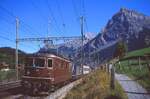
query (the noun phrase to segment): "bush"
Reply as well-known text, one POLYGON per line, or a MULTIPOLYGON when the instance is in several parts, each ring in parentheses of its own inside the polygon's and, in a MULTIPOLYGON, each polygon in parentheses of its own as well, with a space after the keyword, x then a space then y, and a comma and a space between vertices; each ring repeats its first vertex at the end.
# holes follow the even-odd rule
POLYGON ((1 69, 0 74, 0 79, 1 83, 3 81, 8 81, 12 79, 13 80, 14 79, 15 81, 16 75, 16 71, 13 69, 8 70, 10 71, 2 71, 1 69))
POLYGON ((83 78, 83 82, 76 86, 69 92, 65 98, 66 99, 103 99, 108 96, 112 95, 122 97, 122 99, 128 99, 124 97, 126 96, 125 95, 121 87, 117 85, 116 84, 116 89, 114 90, 110 90, 110 78, 108 74, 104 71, 100 70, 96 70, 98 71, 92 73, 88 75, 83 78))

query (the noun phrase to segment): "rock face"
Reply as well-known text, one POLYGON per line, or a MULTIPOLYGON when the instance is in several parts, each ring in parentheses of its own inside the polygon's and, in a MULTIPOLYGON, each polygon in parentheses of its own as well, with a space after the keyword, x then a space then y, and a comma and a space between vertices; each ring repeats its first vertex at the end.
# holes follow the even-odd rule
MULTIPOLYGON (((108 22, 106 25, 106 26, 97 36, 87 43, 84 47, 84 63, 86 64, 90 63, 92 66, 96 66, 98 64, 105 62, 107 60, 111 59, 115 50, 117 43, 120 39, 124 41, 128 48, 128 52, 129 51, 135 50, 143 48, 148 47, 150 46, 150 17, 148 16, 146 16, 133 10, 130 10, 125 8, 121 8, 119 12, 114 15, 108 22), (90 58, 89 60, 87 57, 88 55, 90 58), (91 53, 91 55, 88 54, 91 53), (99 55, 99 57, 96 56, 99 55), (98 58, 93 58, 96 57, 98 58), (96 65, 92 65, 94 64, 96 65), (93 62, 90 62, 91 61, 93 62)), ((80 61, 82 60, 78 60, 78 63, 82 62, 80 61)), ((75 58, 78 59, 79 59, 79 57, 75 58)), ((80 54, 79 55, 76 56, 80 56, 80 54)), ((81 53, 80 51, 78 52, 81 53)))
MULTIPOLYGON (((62 56, 66 58, 73 59, 74 57, 75 55, 76 57, 77 50, 80 49, 82 43, 80 42, 83 42, 79 39, 75 40, 67 41, 67 42, 60 44, 52 46, 54 47, 49 48, 45 46, 45 47, 42 48, 37 52, 42 53, 50 53, 57 54, 57 53, 62 56)), ((89 33, 85 35, 86 39, 84 42, 84 44, 85 44, 94 37, 93 36, 91 33, 89 33)))
POLYGON ((140 13, 135 12, 137 11, 130 10, 123 8, 121 8, 120 11, 113 16, 112 19, 109 20, 106 26, 101 33, 100 33, 89 43, 91 48, 100 48, 106 45, 111 43, 113 41, 117 40, 121 38, 128 46, 128 51, 130 51, 142 48, 149 46, 146 42, 147 39, 150 39, 150 17, 148 16, 146 16, 140 13), (138 46, 135 46, 136 45, 138 46))
MULTIPOLYGON (((89 64, 94 67, 95 66, 98 64, 102 63, 112 58, 114 52, 116 47, 117 43, 120 39, 124 41, 128 48, 128 52, 129 51, 135 50, 150 46, 150 17, 148 16, 146 16, 133 10, 130 10, 125 8, 121 8, 119 12, 114 15, 108 22, 103 30, 96 36, 85 44, 83 49, 84 51, 84 64, 89 64)), ((79 65, 81 62, 81 41, 72 41, 72 42, 67 44, 67 43, 57 46, 58 48, 58 52, 69 58, 71 58, 73 59, 75 64, 79 65)))
MULTIPOLYGON (((15 68, 15 51, 17 51, 13 48, 9 47, 0 47, 0 63, 6 62, 4 63, 9 64, 10 68, 15 68)), ((19 64, 21 64, 25 63, 25 58, 27 54, 27 53, 24 52, 20 50, 18 50, 19 62, 19 64)))

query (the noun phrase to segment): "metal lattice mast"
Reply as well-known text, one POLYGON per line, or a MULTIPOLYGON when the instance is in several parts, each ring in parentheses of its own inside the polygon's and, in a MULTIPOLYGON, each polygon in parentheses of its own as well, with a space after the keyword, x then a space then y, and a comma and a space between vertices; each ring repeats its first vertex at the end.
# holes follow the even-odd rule
POLYGON ((18 37, 19 37, 18 34, 19 20, 20 19, 16 18, 16 47, 15 58, 15 62, 16 74, 17 81, 19 78, 18 65, 18 42, 19 44, 18 37))
MULTIPOLYGON (((27 42, 36 41, 55 41, 53 40, 57 41, 61 40, 65 41, 70 40, 81 40, 82 38, 82 37, 81 36, 77 36, 65 37, 54 37, 50 36, 52 37, 47 37, 33 38, 21 38, 17 40, 20 42, 25 42, 29 41, 27 42)), ((83 39, 85 38, 83 36, 83 38, 83 39)))
POLYGON ((81 32, 82 40, 82 44, 81 48, 82 46, 81 51, 81 70, 83 75, 83 56, 84 55, 83 48, 83 44, 84 36, 83 32, 84 34, 83 28, 83 24, 84 18, 85 17, 81 16, 81 32))

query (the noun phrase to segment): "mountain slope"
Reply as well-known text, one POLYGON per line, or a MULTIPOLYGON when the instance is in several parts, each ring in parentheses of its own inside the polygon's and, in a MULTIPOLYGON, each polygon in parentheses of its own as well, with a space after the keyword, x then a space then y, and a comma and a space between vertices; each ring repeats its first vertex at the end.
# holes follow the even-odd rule
MULTIPOLYGON (((15 49, 14 48, 6 47, 1 47, 0 50, 0 63, 3 62, 5 62, 10 65, 11 68, 14 68, 15 64, 15 49)), ((20 50, 18 50, 19 59, 19 63, 23 63, 24 61, 24 59, 26 55, 26 53, 20 50)))
POLYGON ((94 48, 99 48, 108 44, 115 40, 122 39, 128 45, 128 49, 129 51, 139 49, 141 48, 150 46, 150 44, 146 43, 146 40, 150 39, 150 17, 142 14, 135 11, 123 8, 121 8, 119 12, 114 15, 108 22, 106 26, 103 31, 96 36, 93 40, 91 40, 89 45, 90 47, 96 49, 94 48), (135 46, 136 45, 138 46, 135 46))
MULTIPOLYGON (((53 47, 49 48, 48 48, 45 46, 38 51, 38 52, 43 53, 50 53, 57 54, 58 52, 58 54, 67 58, 73 59, 77 52, 77 50, 81 48, 82 40, 80 39, 76 39, 74 40, 70 40, 61 44, 54 45, 53 47)), ((84 39, 84 44, 85 44, 90 40, 93 38, 93 34, 92 33, 88 33, 85 35, 86 39, 85 41, 84 39)))
MULTIPOLYGON (((124 41, 127 46, 128 51, 131 51, 143 48, 148 47, 150 46, 150 17, 132 10, 124 8, 121 8, 120 11, 115 14, 108 22, 103 30, 96 36, 85 44, 83 48, 84 52, 84 64, 88 64, 94 67, 95 66, 98 64, 102 63, 112 58, 117 45, 119 41, 124 41)), ((54 49, 56 54, 57 50, 59 54, 60 53, 65 56, 73 59, 75 64, 78 65, 81 63, 81 41, 72 41, 71 43, 67 43, 63 44, 57 46, 58 50, 54 49)))
MULTIPOLYGON (((143 48, 148 47, 150 46, 150 17, 148 16, 146 16, 133 10, 130 10, 125 8, 121 8, 119 12, 118 12, 110 19, 106 25, 106 26, 97 36, 87 43, 84 47, 84 59, 87 61, 91 61, 86 59, 89 54, 90 53, 88 52, 98 54, 101 59, 100 63, 104 62, 104 61, 109 59, 112 58, 113 54, 115 50, 115 46, 116 46, 117 42, 122 41, 127 45, 128 49, 128 51, 131 51, 143 48), (105 52, 105 53, 102 52, 106 51, 105 52), (114 43, 115 41, 116 43, 114 43)), ((98 61, 100 59, 96 59, 92 56, 90 56, 91 58, 89 59, 93 60, 92 64, 98 61)), ((79 57, 75 58, 80 60, 80 58, 79 57)), ((78 53, 81 53, 81 51, 78 51, 78 53)))

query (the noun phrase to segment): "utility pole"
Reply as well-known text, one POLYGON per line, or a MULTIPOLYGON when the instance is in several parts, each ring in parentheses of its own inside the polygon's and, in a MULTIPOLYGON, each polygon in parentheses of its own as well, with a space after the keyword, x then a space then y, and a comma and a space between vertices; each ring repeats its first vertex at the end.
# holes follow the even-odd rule
POLYGON ((84 32, 83 29, 83 24, 84 18, 85 17, 81 16, 81 30, 82 42, 82 46, 81 51, 82 49, 81 54, 81 64, 82 76, 83 74, 83 53, 84 55, 83 50, 83 38, 84 40, 83 35, 84 37, 83 32, 84 32))
POLYGON ((16 47, 15 60, 15 64, 16 72, 16 76, 17 80, 19 79, 18 75, 19 77, 18 73, 19 75, 18 70, 18 42, 19 44, 18 39, 18 30, 19 24, 19 20, 20 19, 16 18, 16 47))
MULTIPOLYGON (((91 66, 90 54, 90 46, 88 44, 88 57, 89 65, 91 66)), ((89 40, 88 41, 89 43, 89 40)))
POLYGON ((47 33, 47 37, 49 37, 50 30, 50 26, 51 22, 49 18, 48 23, 47 33))
POLYGON ((99 51, 97 54, 97 59, 98 57, 97 62, 97 67, 99 64, 99 51))

